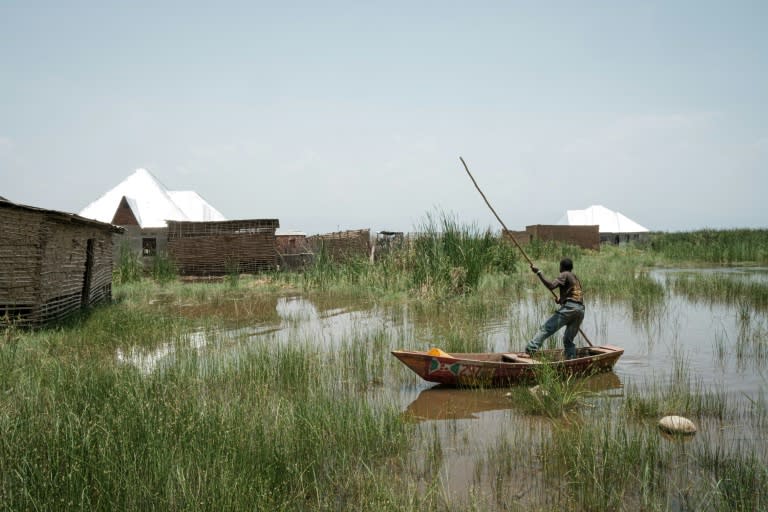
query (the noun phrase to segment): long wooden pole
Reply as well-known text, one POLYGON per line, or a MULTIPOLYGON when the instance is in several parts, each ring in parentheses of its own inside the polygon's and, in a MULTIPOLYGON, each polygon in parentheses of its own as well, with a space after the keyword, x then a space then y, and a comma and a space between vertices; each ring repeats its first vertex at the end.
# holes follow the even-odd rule
MULTIPOLYGON (((528 256, 496 212, 480 188, 470 171, 464 159, 460 156, 460 160, 464 166, 465 170, 475 187, 482 197, 484 201, 501 225, 505 232, 509 233, 512 240, 530 266, 533 267, 534 265, 532 261, 528 256)), ((593 345, 589 339, 579 327, 579 333, 591 347, 593 345)), ((557 294, 552 289, 548 289, 555 298, 557 298, 557 294)))

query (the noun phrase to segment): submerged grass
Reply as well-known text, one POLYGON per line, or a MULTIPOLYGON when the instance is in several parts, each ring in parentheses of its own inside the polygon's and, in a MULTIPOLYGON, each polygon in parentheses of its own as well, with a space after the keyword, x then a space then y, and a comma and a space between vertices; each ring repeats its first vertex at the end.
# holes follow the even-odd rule
MULTIPOLYGON (((177 343, 174 362, 146 376, 133 367, 71 349, 85 333, 106 354, 125 341, 125 328, 111 331, 120 342, 103 335, 104 321, 95 316, 71 327, 25 334, 16 345, 5 342, 0 348, 2 399, 0 410, 0 500, 8 509, 167 510, 276 510, 403 509, 403 497, 389 474, 388 461, 406 449, 410 426, 400 419, 399 411, 390 405, 374 407, 359 393, 340 393, 332 366, 338 364, 336 357, 297 345, 266 347, 240 354, 235 360, 205 358, 177 343), (59 340, 59 350, 45 350, 53 336, 59 340), (358 477, 367 473, 370 482, 358 477)), ((141 321, 131 321, 131 342, 155 336, 159 324, 144 315, 141 321)), ((342 355, 340 366, 353 367, 358 356, 342 355)))
POLYGON ((551 437, 543 446, 544 474, 554 488, 560 490, 558 505, 573 510, 621 510, 662 509, 659 502, 665 494, 670 462, 668 454, 661 449, 658 433, 650 429, 629 429, 622 423, 608 417, 599 420, 570 425, 566 428, 554 428, 551 437))
POLYGON ((753 280, 739 274, 731 275, 721 274, 685 273, 669 277, 669 283, 673 291, 683 295, 695 302, 720 303, 734 305, 748 305, 762 312, 768 311, 768 281, 753 280))
POLYGON ((754 453, 744 455, 740 453, 729 453, 718 447, 713 447, 706 445, 695 452, 694 458, 699 469, 714 482, 714 488, 708 490, 709 503, 711 510, 738 511, 752 511, 765 510, 768 505, 768 468, 764 461, 764 454, 759 455, 754 453))
POLYGON ((516 408, 524 414, 540 415, 555 419, 565 417, 570 413, 587 406, 590 399, 594 394, 585 387, 585 378, 572 375, 564 376, 559 373, 556 368, 549 365, 540 365, 535 368, 535 386, 531 387, 521 386, 511 388, 510 397, 516 408))
MULTIPOLYGON (((403 329, 425 346, 438 341, 446 352, 482 352, 492 346, 483 326, 501 322, 540 285, 518 259, 514 248, 447 218, 429 218, 422 237, 405 251, 391 253, 375 265, 363 259, 341 265, 326 260, 304 274, 268 275, 206 284, 130 278, 130 267, 115 288, 115 303, 38 332, 5 327, 0 338, 0 501, 8 510, 486 510, 758 510, 766 508, 766 450, 698 442, 693 449, 659 436, 655 423, 662 414, 684 414, 700 422, 726 423, 749 422, 760 434, 768 423, 764 396, 751 402, 750 410, 738 409, 727 395, 688 376, 685 361, 674 361, 673 377, 638 386, 627 383, 619 405, 597 400, 575 380, 540 377, 537 398, 524 389, 493 450, 467 456, 475 462, 475 479, 492 478, 493 503, 471 498, 466 506, 455 504, 444 490, 443 471, 452 455, 431 423, 422 430, 402 418, 399 407, 377 393, 387 382, 412 382, 392 376, 394 366, 405 372, 387 353, 403 329), (403 305, 378 327, 333 340, 332 348, 319 348, 298 328, 306 318, 276 318, 277 291, 312 293, 319 312, 339 306, 323 304, 323 294, 355 302, 401 301, 403 305), (118 350, 164 348, 166 363, 149 372, 118 361, 118 350), (289 340, 268 337, 255 342, 244 328, 225 340, 222 329, 280 322, 289 323, 289 340), (190 343, 190 333, 202 332, 216 349, 239 343, 235 350, 201 350, 190 343), (545 416, 534 434, 524 433, 520 413, 545 416), (525 494, 532 479, 543 481, 535 495, 525 494)), ((589 300, 625 303, 640 321, 663 309, 667 292, 645 270, 676 257, 669 239, 663 247, 605 247, 599 254, 549 243, 530 248, 547 275, 553 276, 560 256, 572 256, 589 300)), ((677 284, 676 292, 693 297, 731 294, 740 305, 744 357, 762 350, 766 328, 759 304, 761 291, 713 281, 677 284)), ((758 248, 711 253, 714 261, 762 261, 758 248)), ((449 435, 459 438, 468 435, 454 422, 449 435)), ((546 310, 544 299, 534 304, 538 316, 546 310)))
POLYGON ((542 444, 544 474, 554 488, 561 491, 554 503, 559 507, 576 510, 760 510, 765 506, 768 493, 765 449, 760 442, 739 443, 726 449, 723 441, 704 440, 694 443, 691 437, 662 436, 656 422, 666 414, 683 415, 700 424, 720 425, 748 421, 754 416, 731 405, 723 392, 692 381, 684 372, 677 372, 669 379, 656 379, 650 387, 625 386, 624 403, 618 408, 599 402, 595 408, 585 410, 580 421, 553 425, 550 438, 542 444))
POLYGON ((639 386, 633 384, 627 385, 624 406, 626 416, 637 419, 657 419, 669 415, 680 415, 688 417, 709 418, 721 421, 737 419, 737 411, 724 392, 715 388, 709 388, 700 382, 691 385, 680 383, 674 386, 655 383, 639 386))

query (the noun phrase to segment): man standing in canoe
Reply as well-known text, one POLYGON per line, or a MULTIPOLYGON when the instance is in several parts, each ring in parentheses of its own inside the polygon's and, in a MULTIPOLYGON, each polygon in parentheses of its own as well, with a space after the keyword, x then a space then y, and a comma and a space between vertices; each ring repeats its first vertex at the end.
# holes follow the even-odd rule
POLYGON ((558 277, 550 281, 544 277, 541 270, 531 264, 531 269, 548 289, 553 290, 559 287, 559 297, 556 301, 560 306, 556 312, 540 327, 536 335, 526 346, 526 353, 531 355, 538 351, 544 341, 564 326, 566 327, 563 338, 565 358, 572 359, 576 357, 576 348, 573 341, 580 328, 585 312, 581 282, 573 272, 573 261, 569 258, 563 258, 560 262, 560 273, 558 277))

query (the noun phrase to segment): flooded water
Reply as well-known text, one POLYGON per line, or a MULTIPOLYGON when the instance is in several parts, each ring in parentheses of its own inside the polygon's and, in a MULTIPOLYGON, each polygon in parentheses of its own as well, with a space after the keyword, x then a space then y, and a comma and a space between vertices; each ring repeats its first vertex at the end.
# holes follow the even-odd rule
MULTIPOLYGON (((765 311, 741 301, 732 304, 711 296, 708 300, 693 299, 673 291, 672 282, 690 270, 653 270, 652 278, 664 286, 665 295, 649 303, 588 301, 583 330, 594 344, 614 344, 626 349, 613 372, 592 377, 585 385, 604 399, 621 401, 626 386, 649 386, 667 382, 683 370, 691 381, 722 392, 734 403, 747 404, 761 395, 766 383, 765 371, 768 360, 768 316, 765 311)), ((187 334, 189 346, 199 351, 229 352, 233 357, 255 345, 300 342, 331 352, 342 346, 366 343, 375 338, 388 340, 386 351, 399 348, 424 350, 443 344, 446 336, 467 334, 479 337, 489 351, 521 350, 549 312, 543 302, 531 299, 509 303, 478 321, 451 313, 433 315, 417 313, 411 305, 387 308, 336 297, 275 296, 270 316, 252 324, 213 330, 205 327, 187 334)), ((527 433, 548 429, 547 419, 526 417, 515 411, 505 389, 475 390, 441 389, 416 377, 392 357, 384 381, 368 392, 372 400, 398 404, 404 414, 427 435, 437 436, 443 448, 438 473, 445 495, 460 498, 471 492, 491 493, 493 484, 483 480, 478 454, 489 454, 504 436, 510 436, 510 425, 524 425, 527 433)), ((152 350, 123 349, 118 354, 119 360, 150 373, 173 359, 172 343, 165 343, 152 350)), ((733 425, 701 426, 702 433, 693 442, 729 442, 736 440, 759 444, 764 434, 733 425)), ((736 280, 768 280, 768 268, 696 270, 700 273, 723 275, 736 280)), ((555 347, 561 342, 558 336, 552 342, 555 347)))

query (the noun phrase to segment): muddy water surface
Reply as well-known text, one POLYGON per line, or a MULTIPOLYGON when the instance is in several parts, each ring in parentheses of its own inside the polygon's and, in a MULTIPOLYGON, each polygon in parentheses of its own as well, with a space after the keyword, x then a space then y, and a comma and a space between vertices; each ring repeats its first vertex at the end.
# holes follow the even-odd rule
MULTIPOLYGON (((584 384, 603 400, 621 401, 627 385, 640 387, 657 385, 684 371, 691 381, 722 392, 734 403, 746 405, 759 398, 766 384, 768 329, 768 314, 741 299, 732 304, 713 296, 703 300, 674 293, 669 283, 687 270, 658 270, 651 275, 666 288, 663 296, 650 301, 605 302, 597 300, 589 301, 583 330, 594 344, 615 344, 626 350, 612 373, 592 377, 584 384)), ((488 351, 522 350, 552 306, 534 298, 512 302, 499 298, 499 306, 479 319, 472 312, 429 315, 410 306, 387 308, 336 297, 280 296, 251 324, 240 319, 235 327, 214 329, 203 327, 187 334, 189 346, 201 352, 228 352, 234 356, 260 344, 303 343, 326 352, 376 339, 385 341, 386 349, 427 349, 434 346, 444 347, 449 336, 475 336, 488 351)), ((485 473, 486 462, 500 443, 536 444, 536 437, 550 428, 550 419, 527 417, 516 411, 505 389, 463 390, 442 389, 417 378, 391 356, 382 382, 368 390, 371 400, 397 404, 407 418, 417 423, 424 436, 435 436, 440 442, 440 456, 436 460, 427 448, 415 448, 414 462, 440 481, 445 496, 464 500, 469 494, 490 495, 498 492, 492 476, 485 473)), ((690 443, 761 444, 767 432, 757 432, 737 424, 705 424, 690 443)), ((117 358, 151 373, 173 359, 173 343, 165 343, 152 350, 123 349, 117 358)), ((743 280, 768 280, 768 269, 709 269, 702 272, 743 280)), ((508 490, 519 503, 536 483, 528 468, 511 480, 520 484, 518 489, 508 490)), ((552 340, 554 347, 560 343, 559 337, 552 340)), ((496 503, 503 509, 503 499, 496 503)))

